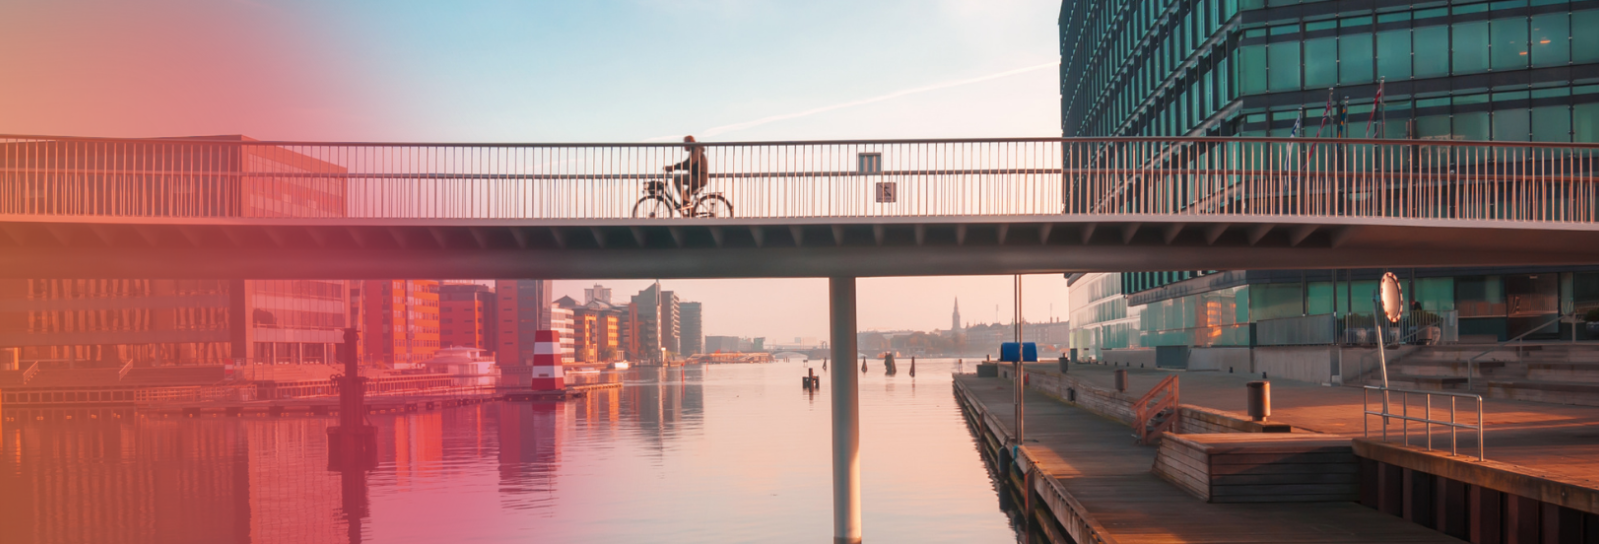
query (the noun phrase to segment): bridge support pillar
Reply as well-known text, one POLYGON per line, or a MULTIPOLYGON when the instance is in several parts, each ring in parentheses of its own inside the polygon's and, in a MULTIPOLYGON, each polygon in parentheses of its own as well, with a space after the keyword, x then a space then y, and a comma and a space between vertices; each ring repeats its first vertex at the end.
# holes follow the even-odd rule
MULTIPOLYGON (((860 498, 858 374, 845 364, 840 372, 831 372, 833 495, 835 544, 858 544, 862 541, 860 498)), ((830 323, 832 359, 836 361, 853 361, 857 358, 856 341, 856 277, 836 277, 829 279, 830 305, 830 323)))

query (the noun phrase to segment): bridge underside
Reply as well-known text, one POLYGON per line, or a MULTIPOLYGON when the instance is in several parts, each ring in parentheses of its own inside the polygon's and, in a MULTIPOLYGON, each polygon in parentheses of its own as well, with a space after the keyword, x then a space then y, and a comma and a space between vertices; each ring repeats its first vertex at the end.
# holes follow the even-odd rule
POLYGON ((55 218, 0 218, 0 277, 11 278, 539 278, 562 279, 833 277, 909 276, 1121 271, 1594 264, 1599 261, 1599 227, 1581 224, 1282 217, 1088 216, 1072 216, 556 221, 442 219, 430 220, 300 219, 234 218, 195 219, 55 218))

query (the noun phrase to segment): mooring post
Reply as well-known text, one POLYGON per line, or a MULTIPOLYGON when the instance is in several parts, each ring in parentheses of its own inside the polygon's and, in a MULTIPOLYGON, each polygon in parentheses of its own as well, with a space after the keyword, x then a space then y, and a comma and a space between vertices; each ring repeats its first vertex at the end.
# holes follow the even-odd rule
MULTIPOLYGON (((832 374, 832 438, 835 544, 858 544, 862 541, 860 495, 858 374, 845 371, 832 374)), ((856 356, 856 277, 836 277, 829 279, 832 358, 851 362, 856 356)))
MULTIPOLYGON (((342 354, 345 374, 340 380, 340 425, 328 427, 329 441, 329 468, 336 470, 365 470, 376 465, 376 443, 375 428, 365 423, 367 409, 364 400, 364 380, 359 374, 357 349, 359 335, 356 329, 348 328, 343 331, 344 339, 342 354)), ((274 406, 268 409, 276 415, 281 414, 282 406, 274 406)))

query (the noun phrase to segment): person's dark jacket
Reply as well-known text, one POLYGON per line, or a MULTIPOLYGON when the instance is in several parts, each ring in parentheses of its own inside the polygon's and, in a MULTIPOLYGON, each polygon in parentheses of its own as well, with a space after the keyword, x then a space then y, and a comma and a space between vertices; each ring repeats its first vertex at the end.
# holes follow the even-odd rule
POLYGON ((671 166, 672 170, 683 170, 688 172, 688 178, 693 190, 697 191, 708 184, 709 170, 707 158, 703 146, 691 146, 688 159, 671 166))

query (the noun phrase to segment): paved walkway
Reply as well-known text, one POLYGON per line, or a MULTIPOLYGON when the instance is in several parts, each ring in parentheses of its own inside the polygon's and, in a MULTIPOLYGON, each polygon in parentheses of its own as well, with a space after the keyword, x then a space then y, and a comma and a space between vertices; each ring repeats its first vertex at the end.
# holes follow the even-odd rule
MULTIPOLYGON (((1599 407, 1574 406, 1498 399, 1484 399, 1486 458, 1525 467, 1532 471, 1599 488, 1599 407)), ((1356 387, 1324 386, 1291 380, 1272 380, 1272 422, 1289 424, 1299 431, 1362 436, 1362 389, 1356 387)), ((1234 374, 1212 371, 1178 371, 1181 403, 1230 412, 1246 419, 1246 382, 1260 379, 1259 374, 1234 374)), ((1079 364, 1071 366, 1070 375, 1106 389, 1114 388, 1114 366, 1079 364)), ((1138 396, 1175 371, 1123 367, 1129 374, 1128 392, 1138 396)), ((1475 455, 1476 440, 1469 430, 1459 433, 1459 453, 1475 455)), ((1461 400, 1459 419, 1475 423, 1474 402, 1461 400)), ((1448 450, 1448 431, 1434 427, 1433 448, 1448 450)), ((1433 417, 1447 418, 1446 401, 1435 399, 1433 417)), ((1029 371, 1058 372, 1058 363, 1029 365, 1029 371)), ((1425 438, 1412 423, 1411 445, 1424 446, 1425 438)), ((1421 398, 1412 398, 1412 415, 1421 412, 1421 398)), ((1390 439, 1398 440, 1399 421, 1390 425, 1390 439)), ((1370 420, 1374 436, 1380 428, 1377 417, 1370 420)))
MULTIPOLYGON (((1312 503, 1216 504, 1203 502, 1151 473, 1156 449, 1135 445, 1128 426, 1029 391, 1027 399, 1027 453, 1042 473, 1056 479, 1106 539, 1120 544, 1165 543, 1393 543, 1404 542, 1459 543, 1457 539, 1350 502, 1312 503)), ((955 382, 965 387, 1007 434, 1014 428, 1012 387, 1009 380, 958 375, 955 382)))

